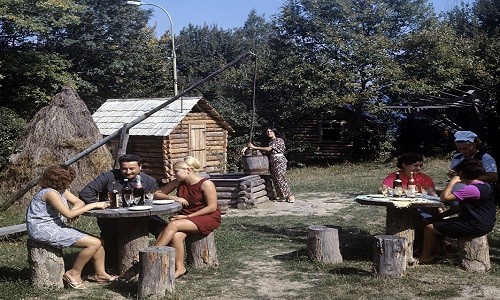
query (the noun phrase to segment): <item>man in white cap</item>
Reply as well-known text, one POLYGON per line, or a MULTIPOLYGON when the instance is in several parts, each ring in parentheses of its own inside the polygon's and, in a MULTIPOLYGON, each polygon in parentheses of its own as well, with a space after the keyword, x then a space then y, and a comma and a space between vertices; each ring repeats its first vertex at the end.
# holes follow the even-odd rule
POLYGON ((466 158, 474 158, 482 161, 486 174, 479 177, 478 179, 484 182, 490 183, 494 183, 498 181, 497 166, 494 158, 490 155, 484 152, 479 150, 481 141, 479 139, 476 134, 470 131, 458 131, 454 133, 455 140, 455 144, 459 152, 453 155, 448 176, 451 178, 456 175, 454 169, 457 164, 466 158))

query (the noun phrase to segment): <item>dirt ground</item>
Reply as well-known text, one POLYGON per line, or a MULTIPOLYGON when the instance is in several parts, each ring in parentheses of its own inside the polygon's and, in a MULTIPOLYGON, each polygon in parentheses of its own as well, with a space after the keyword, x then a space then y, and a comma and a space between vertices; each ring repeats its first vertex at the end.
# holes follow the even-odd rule
MULTIPOLYGON (((329 215, 342 208, 352 205, 354 196, 350 194, 332 193, 301 193, 296 195, 296 199, 295 203, 274 202, 270 201, 258 204, 257 207, 246 209, 230 209, 222 218, 227 218, 245 216, 295 215, 329 215)), ((231 292, 230 287, 233 284, 240 286, 245 285, 252 287, 259 286, 258 291, 254 299, 295 299, 294 292, 309 287, 309 282, 294 282, 292 285, 283 273, 283 269, 278 265, 282 262, 272 259, 268 259, 265 263, 260 261, 247 261, 248 273, 253 275, 258 281, 246 282, 238 278, 234 278, 227 286, 228 290, 226 295, 219 295, 216 297, 204 297, 204 299, 211 300, 242 299, 235 295, 231 292)), ((476 287, 465 288, 461 296, 452 300, 481 298, 486 299, 497 299, 500 294, 500 288, 494 287, 476 287)), ((109 291, 109 300, 115 300, 128 299, 115 292, 109 291)), ((267 251, 270 258, 280 254, 273 251, 267 251)), ((72 291, 67 295, 70 299, 78 293, 72 291)), ((285 256, 288 253, 280 253, 285 256)), ((179 280, 188 280, 183 278, 179 280)))

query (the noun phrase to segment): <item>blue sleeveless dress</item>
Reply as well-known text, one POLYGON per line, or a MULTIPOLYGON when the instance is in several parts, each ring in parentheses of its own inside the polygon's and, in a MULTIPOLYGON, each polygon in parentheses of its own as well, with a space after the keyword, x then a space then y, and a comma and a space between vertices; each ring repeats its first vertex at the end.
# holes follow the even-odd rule
MULTIPOLYGON (((46 193, 53 189, 47 188, 43 188, 34 196, 27 208, 26 215, 27 232, 29 237, 34 240, 45 243, 58 248, 64 248, 72 245, 86 235, 86 233, 69 226, 65 225, 66 218, 54 209, 49 203, 45 202, 42 198, 46 193)), ((67 200, 62 193, 62 200, 65 205, 68 205, 67 200)))

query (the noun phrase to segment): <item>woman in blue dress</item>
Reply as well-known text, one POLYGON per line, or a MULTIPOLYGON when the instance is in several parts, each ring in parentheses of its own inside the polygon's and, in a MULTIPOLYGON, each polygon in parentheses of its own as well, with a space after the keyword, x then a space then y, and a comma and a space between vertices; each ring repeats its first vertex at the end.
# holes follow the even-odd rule
POLYGON ((81 248, 71 269, 67 270, 62 278, 66 285, 75 289, 86 289, 81 276, 83 268, 88 261, 92 259, 96 273, 90 276, 88 280, 103 284, 117 280, 116 276, 109 275, 105 270, 104 263, 104 250, 100 239, 67 225, 77 219, 81 214, 92 209, 103 209, 110 205, 106 202, 96 202, 85 205, 83 201, 69 191, 68 187, 75 178, 75 172, 72 167, 62 166, 49 166, 43 173, 38 183, 41 188, 31 201, 27 209, 26 216, 27 229, 29 238, 59 248, 63 248, 71 246, 81 248), (68 202, 72 207, 68 207, 68 202))

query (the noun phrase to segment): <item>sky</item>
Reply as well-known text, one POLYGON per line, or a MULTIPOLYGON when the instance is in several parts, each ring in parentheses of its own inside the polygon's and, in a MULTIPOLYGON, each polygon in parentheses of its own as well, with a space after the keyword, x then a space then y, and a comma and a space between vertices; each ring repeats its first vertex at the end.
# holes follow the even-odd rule
MULTIPOLYGON (((201 26, 205 24, 210 25, 216 25, 224 29, 230 29, 243 26, 251 10, 255 9, 258 15, 263 15, 268 19, 273 15, 278 13, 281 6, 284 2, 283 0, 144 0, 143 3, 149 3, 158 5, 164 8, 170 15, 172 19, 175 35, 179 34, 180 30, 190 24, 201 26)), ((150 26, 156 25, 157 29, 157 34, 161 35, 170 29, 170 23, 167 14, 160 9, 149 5, 142 5, 141 8, 154 10, 153 16, 150 22, 150 26)), ((461 2, 470 3, 475 0, 430 0, 437 13, 450 9, 461 2)))

